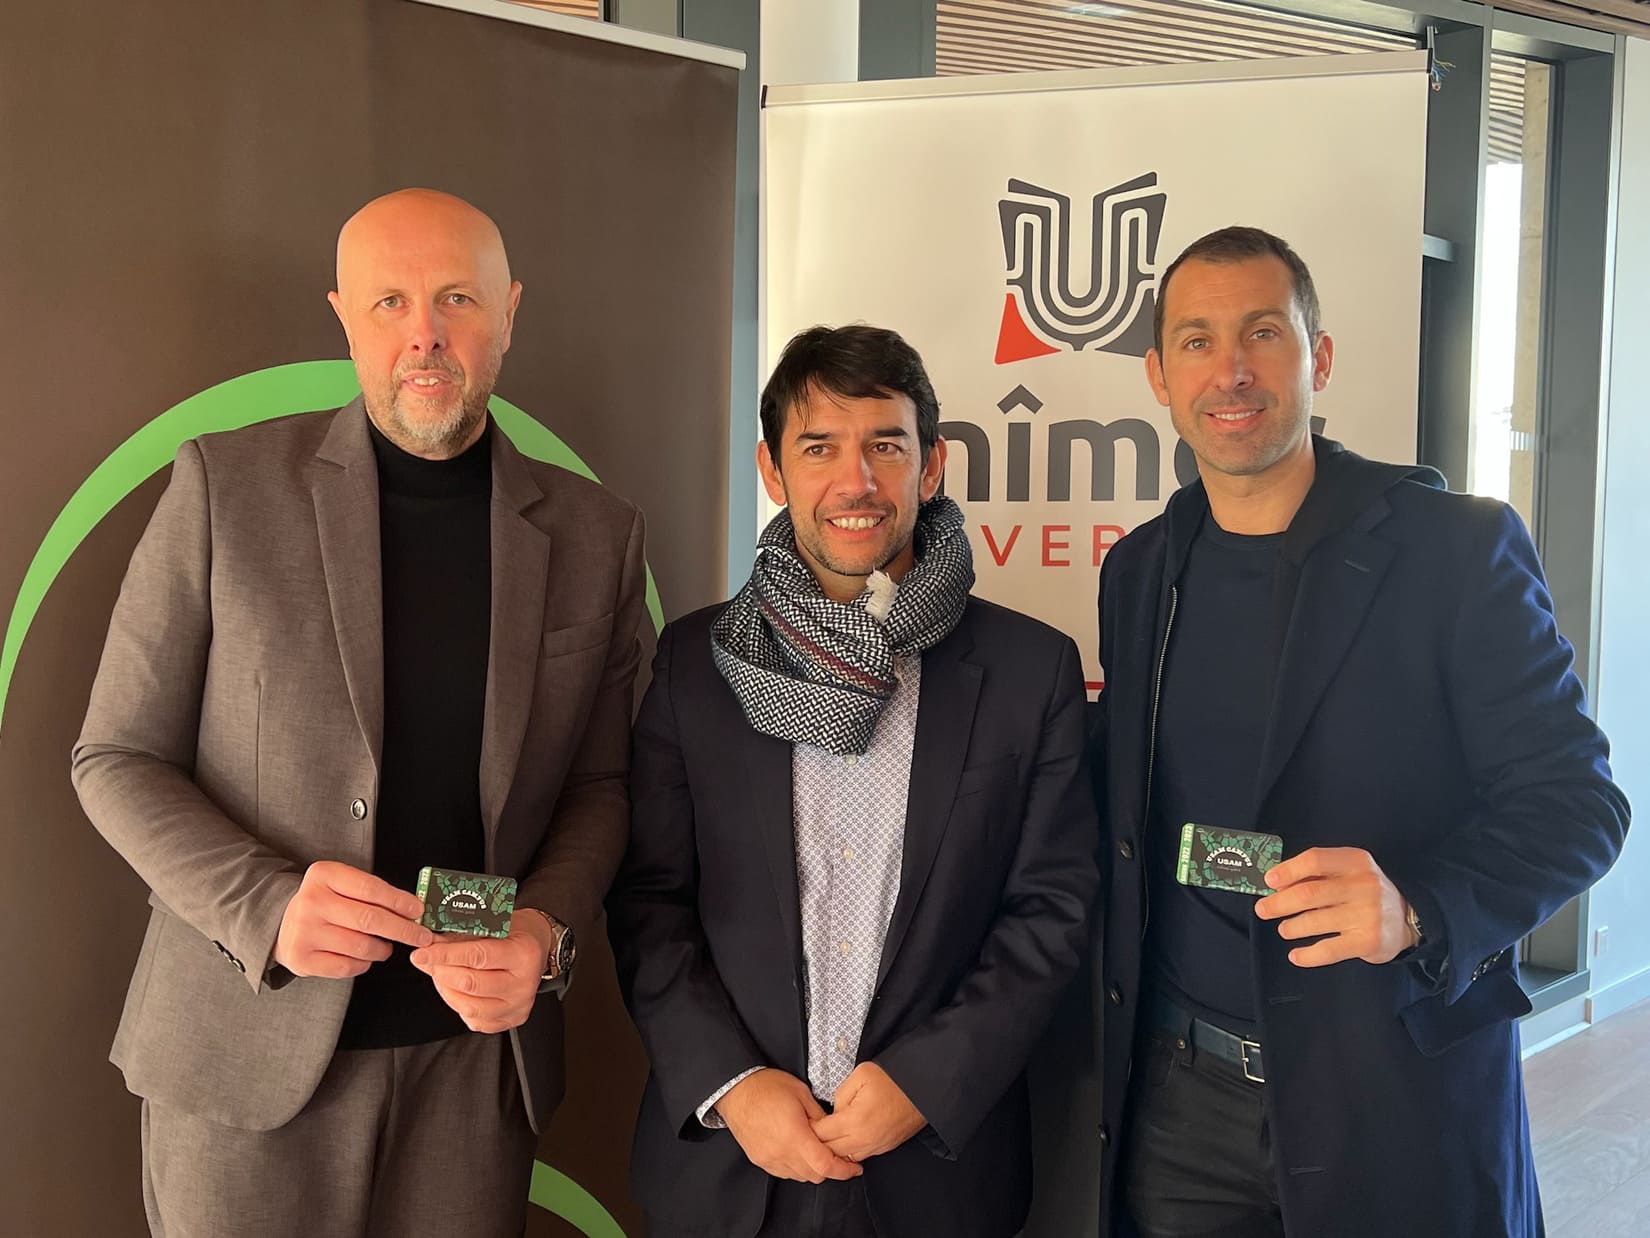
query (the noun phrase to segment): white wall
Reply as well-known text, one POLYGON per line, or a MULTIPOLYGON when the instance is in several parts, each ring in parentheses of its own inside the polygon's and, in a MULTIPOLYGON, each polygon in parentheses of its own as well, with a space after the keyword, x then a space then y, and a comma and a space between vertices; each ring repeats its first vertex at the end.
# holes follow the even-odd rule
POLYGON ((1650 409, 1645 401, 1650 385, 1650 235, 1650 95, 1650 41, 1628 38, 1622 66, 1625 82, 1614 282, 1614 306, 1608 365, 1610 401, 1607 428, 1596 717, 1612 742, 1612 768, 1639 816, 1617 866, 1593 891, 1589 917, 1591 929, 1608 928, 1607 950, 1592 959, 1592 1018, 1597 1021, 1650 994, 1650 484, 1650 409))
POLYGON ((761 60, 764 85, 787 85, 850 81, 858 80, 859 0, 761 0, 761 60))

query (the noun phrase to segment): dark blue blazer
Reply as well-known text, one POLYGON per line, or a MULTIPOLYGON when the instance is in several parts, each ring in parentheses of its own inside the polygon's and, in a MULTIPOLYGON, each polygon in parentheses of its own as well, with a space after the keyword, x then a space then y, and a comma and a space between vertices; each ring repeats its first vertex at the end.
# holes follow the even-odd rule
MULTIPOLYGON (((882 1066, 930 1122, 916 1138, 863 1166, 867 1201, 882 1238, 1011 1238, 1024 1218, 1030 1191, 1030 1131, 1023 1071, 1032 1048, 1082 958, 1097 879, 1098 824, 1085 757, 1083 676, 1076 646, 1066 635, 1024 616, 972 597, 956 630, 924 654, 902 853, 901 880, 859 1053, 882 1066)), ((771 1179, 749 1163, 730 1133, 703 1128, 695 1110, 728 1080, 753 1065, 774 1066, 806 1079, 807 1051, 792 793, 792 745, 753 731, 712 660, 709 628, 721 608, 712 606, 666 627, 632 740, 632 840, 607 907, 621 987, 648 1052, 651 1070, 637 1125, 632 1163, 633 1194, 650 1214, 718 1238, 749 1238, 762 1223, 771 1179)))
MULTIPOLYGON (((1253 974, 1267 1074, 1265 1092, 1286 1229, 1305 1238, 1536 1236, 1543 1230, 1522 1092, 1517 1017, 1531 1009, 1518 981, 1515 943, 1608 870, 1624 842, 1629 806, 1610 778, 1607 742, 1591 721, 1528 532, 1506 504, 1445 492, 1434 471, 1375 464, 1319 438, 1317 480, 1285 537, 1273 607, 1273 690, 1254 793, 1254 821, 1285 839, 1286 856, 1320 845, 1366 848, 1416 909, 1429 939, 1422 950, 1377 967, 1355 960, 1312 970, 1292 965, 1274 924, 1251 924, 1253 974)), ((1098 1078, 1075 1079, 1047 1121, 1068 1136, 1048 1143, 1038 1176, 1083 1177, 1098 1194, 1101 1234, 1124 1234, 1116 1188, 1147 916, 1145 852, 1168 842, 1147 836, 1148 769, 1160 659, 1176 656, 1169 619, 1178 578, 1208 502, 1199 482, 1109 552, 1100 577, 1101 655, 1106 681, 1097 715, 1098 782, 1109 841, 1104 860, 1105 920, 1090 986, 1062 1035, 1090 1039, 1099 1026, 1098 1078)))

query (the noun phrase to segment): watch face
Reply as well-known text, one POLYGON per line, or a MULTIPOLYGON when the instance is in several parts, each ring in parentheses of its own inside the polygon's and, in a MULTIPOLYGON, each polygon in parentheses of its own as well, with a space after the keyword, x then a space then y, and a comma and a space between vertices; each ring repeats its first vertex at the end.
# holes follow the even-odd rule
POLYGON ((557 948, 555 961, 557 974, 564 975, 570 972, 574 964, 576 956, 576 951, 572 929, 566 929, 562 934, 557 948))

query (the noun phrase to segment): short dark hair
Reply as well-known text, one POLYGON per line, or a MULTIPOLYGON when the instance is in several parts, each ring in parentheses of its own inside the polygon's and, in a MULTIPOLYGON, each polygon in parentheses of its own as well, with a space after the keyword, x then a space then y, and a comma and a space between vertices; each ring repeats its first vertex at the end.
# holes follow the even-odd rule
POLYGON ((811 387, 842 398, 888 398, 895 393, 907 396, 915 406, 921 457, 924 462, 939 437, 939 404, 919 354, 897 332, 860 323, 836 328, 816 326, 800 332, 789 341, 760 395, 759 413, 763 437, 776 467, 779 463, 784 423, 789 411, 806 400, 811 387))
POLYGON ((1192 242, 1170 265, 1158 280, 1154 312, 1154 347, 1162 353, 1165 307, 1170 280, 1184 262, 1195 259, 1218 264, 1238 262, 1257 257, 1272 256, 1283 262, 1292 276, 1294 297, 1304 320, 1309 341, 1315 341, 1321 330, 1320 305, 1309 268, 1288 243, 1275 235, 1258 228, 1245 226, 1231 226, 1207 234, 1192 242))

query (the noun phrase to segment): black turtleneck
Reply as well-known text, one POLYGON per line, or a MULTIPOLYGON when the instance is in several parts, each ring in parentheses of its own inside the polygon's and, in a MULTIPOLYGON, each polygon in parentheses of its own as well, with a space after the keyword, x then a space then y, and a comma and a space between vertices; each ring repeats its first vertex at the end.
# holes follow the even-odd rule
MULTIPOLYGON (((486 865, 479 795, 479 772, 489 655, 491 564, 490 560, 491 424, 476 443, 454 459, 433 461, 414 456, 394 445, 368 421, 379 476, 383 638, 384 729, 382 766, 376 820, 373 872, 400 889, 414 890, 418 872, 425 864, 481 872, 486 865)), ((463 1032, 463 1022, 441 999, 428 976, 411 967, 406 947, 397 946, 391 959, 374 965, 356 981, 338 1047, 377 1048, 423 1043, 463 1032)))

